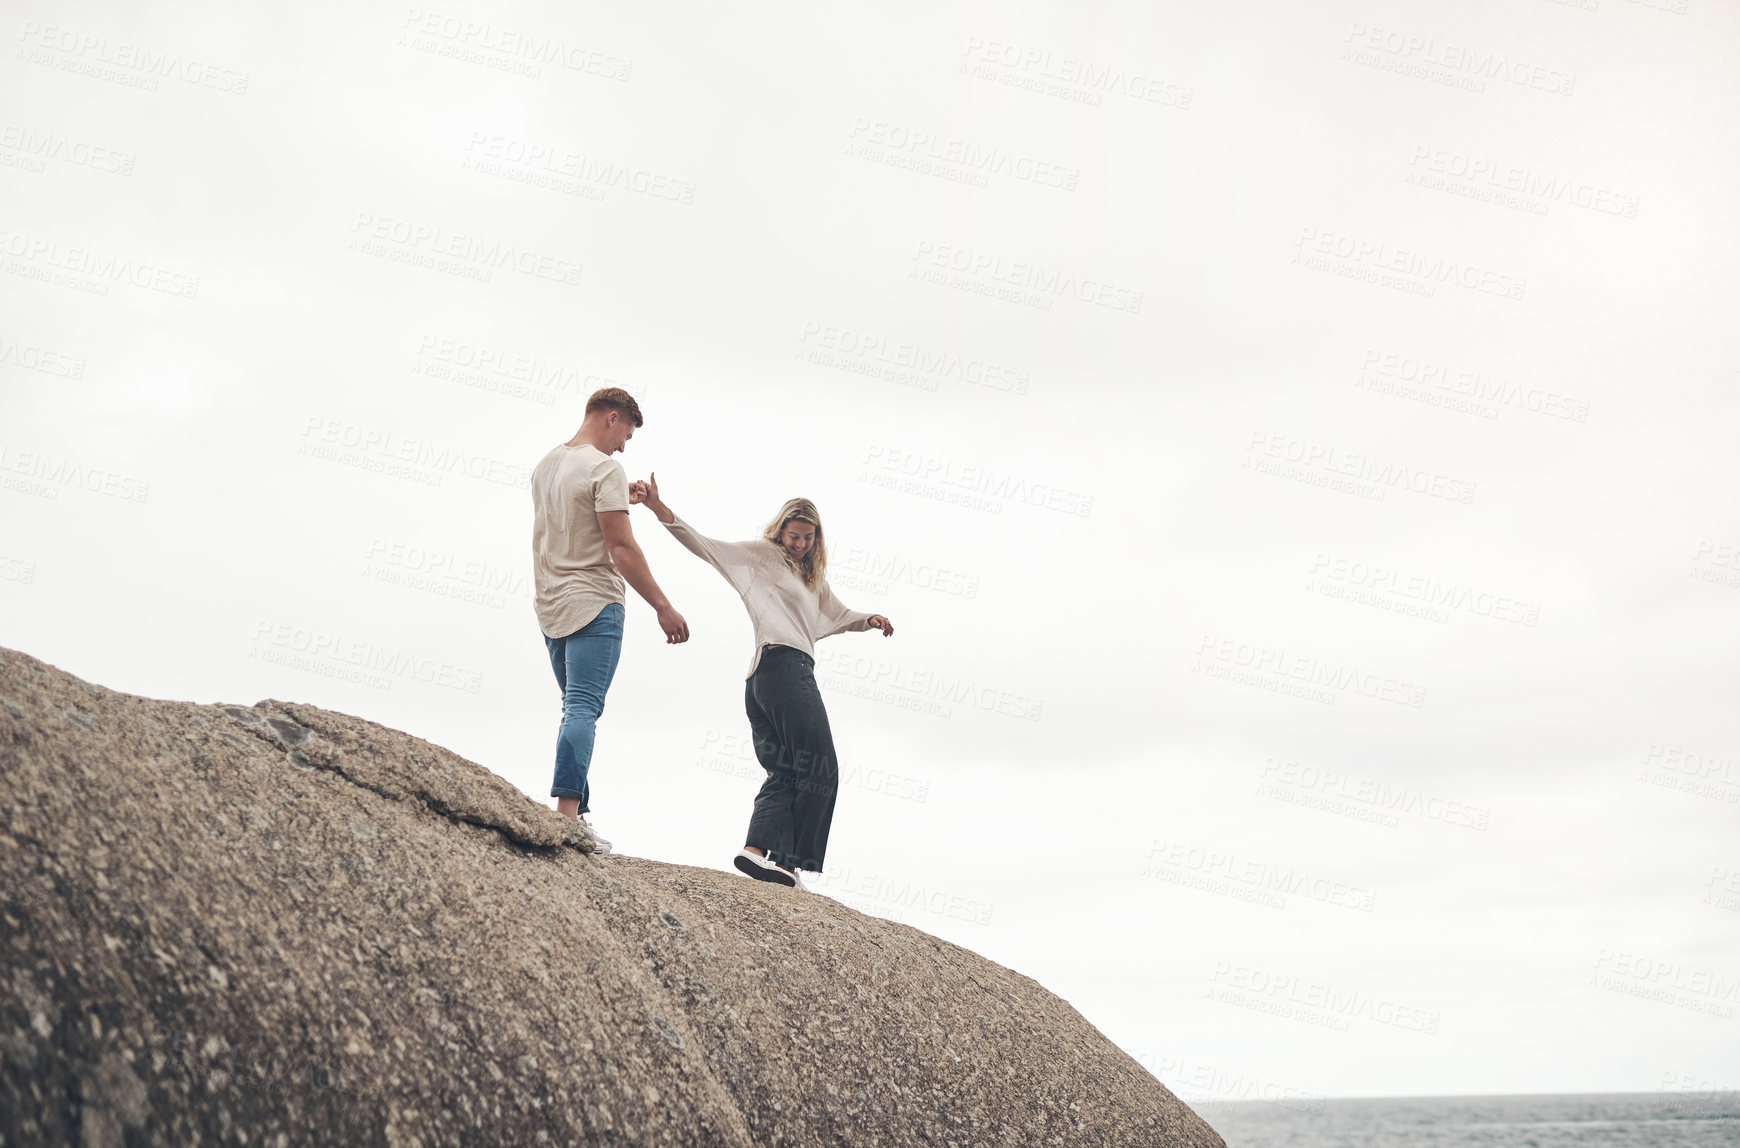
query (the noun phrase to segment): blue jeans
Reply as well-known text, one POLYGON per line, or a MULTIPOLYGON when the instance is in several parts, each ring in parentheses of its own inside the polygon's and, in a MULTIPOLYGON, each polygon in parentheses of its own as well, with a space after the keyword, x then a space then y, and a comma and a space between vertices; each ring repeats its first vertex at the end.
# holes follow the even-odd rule
POLYGON ((606 693, 611 683, 620 657, 625 610, 622 603, 610 603, 588 624, 565 638, 545 638, 553 670, 564 697, 551 796, 578 798, 580 814, 589 812, 588 774, 595 741, 595 725, 604 708, 606 693))

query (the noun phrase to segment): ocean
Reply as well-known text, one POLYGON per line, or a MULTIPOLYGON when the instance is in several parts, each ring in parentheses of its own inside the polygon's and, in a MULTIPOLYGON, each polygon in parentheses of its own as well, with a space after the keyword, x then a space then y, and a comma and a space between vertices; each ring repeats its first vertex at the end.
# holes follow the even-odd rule
POLYGON ((1740 1092, 1653 1093, 1325 1100, 1278 1102, 1198 1102, 1190 1105, 1223 1136, 1229 1148, 1558 1148, 1575 1145, 1605 1148, 1707 1148, 1740 1146, 1740 1092))

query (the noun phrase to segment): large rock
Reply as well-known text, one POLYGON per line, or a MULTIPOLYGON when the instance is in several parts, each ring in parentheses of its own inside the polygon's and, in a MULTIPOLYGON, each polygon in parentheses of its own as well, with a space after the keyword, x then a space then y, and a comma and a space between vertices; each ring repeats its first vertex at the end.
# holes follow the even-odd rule
POLYGON ((0 1145, 245 1144, 1114 1145, 1223 1146, 1214 1131, 1071 1008, 1026 977, 912 928, 862 915, 824 897, 757 883, 731 873, 592 854, 590 836, 477 764, 377 723, 304 705, 207 706, 120 695, 0 647, 0 1145))

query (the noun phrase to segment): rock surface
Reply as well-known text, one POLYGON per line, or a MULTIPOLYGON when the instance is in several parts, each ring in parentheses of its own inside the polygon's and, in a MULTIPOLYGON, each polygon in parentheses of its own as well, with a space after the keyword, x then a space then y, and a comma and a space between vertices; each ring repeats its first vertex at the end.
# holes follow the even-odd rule
POLYGON ((762 1145, 1155 1145, 1224 1148, 1220 1136, 1066 1004, 1014 971, 909 927, 860 914, 832 900, 709 870, 593 854, 589 835, 478 765, 394 729, 302 704, 215 706, 141 698, 99 688, 16 651, 0 648, 0 1144, 762 1145))

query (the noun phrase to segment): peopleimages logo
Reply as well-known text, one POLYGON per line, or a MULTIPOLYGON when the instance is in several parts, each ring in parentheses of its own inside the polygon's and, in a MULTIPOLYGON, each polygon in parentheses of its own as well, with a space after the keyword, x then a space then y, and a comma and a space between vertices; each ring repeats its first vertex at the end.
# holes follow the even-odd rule
POLYGON ((0 443, 0 477, 8 478, 7 487, 56 501, 62 488, 75 488, 127 501, 142 503, 148 499, 150 482, 39 451, 21 451, 0 443), (38 481, 13 484, 10 480, 11 474, 38 481))
POLYGON ((1357 693, 1362 696, 1414 708, 1422 708, 1427 692, 1426 687, 1395 678, 1364 672, 1349 666, 1332 664, 1316 657, 1289 655, 1286 651, 1205 633, 1195 651, 1199 666, 1205 661, 1244 669, 1260 675, 1272 675, 1275 680, 1288 679, 1308 688, 1320 686, 1357 693))
POLYGON ((1295 264, 1312 256, 1333 258, 1348 266, 1375 273, 1388 271, 1411 277, 1423 283, 1444 284, 1515 300, 1522 299, 1526 286, 1526 278, 1414 249, 1393 246, 1389 243, 1305 226, 1296 240, 1295 264))
MULTIPOLYGON (((1584 400, 1535 387, 1519 386, 1491 372, 1457 368, 1436 361, 1373 348, 1366 351, 1360 365, 1361 371, 1422 389, 1429 388, 1450 393, 1478 404, 1496 407, 1506 406, 1572 422, 1587 423, 1590 403, 1584 400)), ((1495 409, 1491 417, 1498 417, 1495 409)))
MULTIPOLYGON (((1033 84, 1016 84, 1052 95, 1063 95, 1072 91, 1079 96, 1089 96, 1096 107, 1107 94, 1184 110, 1189 109, 1194 89, 1138 72, 1110 66, 1004 41, 971 36, 962 52, 969 62, 962 71, 975 64, 987 69, 1002 69, 1033 84)), ((974 72, 979 78, 993 78, 992 72, 974 72)))
POLYGON ((65 136, 51 131, 40 131, 18 124, 9 124, 0 129, 0 152, 15 152, 33 163, 32 170, 41 171, 45 162, 52 160, 95 171, 131 177, 137 157, 133 154, 65 136))
POLYGON ((482 674, 448 662, 367 641, 351 640, 340 634, 268 620, 257 622, 249 657, 272 664, 281 664, 388 689, 395 678, 476 694, 480 691, 482 674))
POLYGON ((490 391, 511 398, 524 398, 552 406, 559 391, 581 398, 606 387, 621 387, 645 403, 647 390, 569 363, 502 348, 431 334, 421 335, 411 373, 490 391))
POLYGON ((1297 868, 1177 840, 1155 839, 1150 847, 1141 876, 1204 889, 1208 891, 1237 896, 1247 891, 1274 908, 1284 908, 1286 895, 1296 895, 1309 900, 1369 912, 1375 907, 1376 890, 1297 868))
POLYGON ((1261 1078, 1248 1072, 1236 1072, 1212 1065, 1194 1062, 1184 1057, 1160 1056, 1127 1047, 1124 1051, 1187 1103, 1223 1101, 1241 1101, 1265 1103, 1306 1112, 1322 1112, 1326 1106, 1326 1096, 1261 1078))
POLYGON ((952 596, 971 599, 978 597, 979 577, 926 562, 915 562, 903 556, 892 555, 861 547, 854 547, 836 555, 829 563, 829 574, 834 581, 879 593, 886 593, 889 583, 899 583, 952 596))
POLYGON ((250 74, 170 52, 157 50, 124 41, 111 41, 109 37, 54 25, 45 26, 33 21, 26 21, 19 39, 28 47, 61 53, 64 60, 77 66, 63 68, 109 78, 114 69, 134 73, 135 86, 156 92, 158 79, 179 80, 194 86, 205 87, 224 93, 241 95, 246 93, 250 74))
POLYGON ((1030 483, 1026 479, 1006 473, 999 474, 983 466, 957 466, 954 460, 881 445, 870 445, 860 463, 869 475, 899 476, 952 493, 966 492, 1081 517, 1091 516, 1093 496, 1041 483, 1030 483))
MULTIPOLYGON (((855 143, 925 163, 950 165, 981 176, 1000 175, 1016 180, 1072 191, 1076 189, 1080 175, 1080 169, 1037 157, 905 125, 860 116, 855 118, 847 138, 855 143)), ((858 152, 862 158, 876 158, 877 151, 858 152)))
MULTIPOLYGON (((711 729, 706 731, 701 744, 701 755, 694 763, 693 767, 743 778, 760 777, 765 773, 755 752, 752 734, 711 729)), ((931 781, 880 767, 865 767, 858 763, 841 759, 836 762, 839 789, 857 789, 893 798, 923 803, 927 800, 931 781)))
POLYGON ((631 80, 633 60, 529 30, 511 27, 498 28, 490 24, 411 6, 401 25, 404 33, 420 38, 409 45, 420 50, 436 49, 438 54, 477 64, 486 60, 519 65, 518 71, 534 76, 539 75, 539 65, 551 64, 571 71, 623 82, 631 80))
POLYGON ((1437 1035, 1442 1018, 1440 1012, 1358 991, 1228 961, 1217 961, 1210 983, 1208 998, 1345 1032, 1351 1020, 1364 1020, 1426 1035, 1437 1035))
MULTIPOLYGON (((24 261, 24 267, 52 268, 70 275, 85 277, 86 289, 106 295, 108 284, 119 283, 191 300, 197 298, 200 279, 147 262, 136 261, 130 257, 89 247, 65 246, 57 240, 0 230, 0 254, 24 261)), ((52 273, 45 272, 31 277, 43 278, 52 273)), ((9 267, 16 273, 29 273, 9 267)))
POLYGON ((892 699, 927 700, 953 705, 963 704, 985 712, 1032 721, 1041 720, 1044 701, 967 676, 925 669, 913 669, 902 664, 855 653, 848 649, 824 646, 816 654, 816 666, 838 679, 859 682, 892 699))
POLYGON ((425 548, 395 540, 376 537, 368 549, 362 573, 363 577, 405 589, 417 590, 460 602, 473 603, 502 610, 510 597, 529 602, 532 596, 531 580, 521 571, 502 568, 489 562, 457 555, 435 548, 425 548))
POLYGON ((1489 592, 1473 590, 1457 583, 1445 583, 1426 575, 1406 575, 1398 569, 1380 564, 1371 564, 1318 552, 1311 571, 1312 585, 1321 580, 1357 591, 1368 591, 1375 596, 1409 601, 1427 607, 1463 610, 1472 615, 1533 627, 1539 622, 1540 605, 1489 592))
POLYGON ((1320 809, 1393 828, 1399 824, 1399 814, 1408 814, 1443 824, 1483 831, 1489 826, 1490 808, 1445 798, 1406 786, 1393 786, 1387 782, 1268 756, 1259 777, 1258 794, 1304 807, 1320 809))
POLYGON ((858 368, 857 364, 889 366, 894 381, 905 382, 898 372, 912 372, 918 376, 921 389, 936 390, 935 379, 943 379, 1016 395, 1026 395, 1031 374, 984 359, 844 326, 807 321, 799 337, 799 358, 871 375, 878 372, 858 368))
POLYGON ((1635 219, 1639 204, 1637 196, 1521 166, 1501 163, 1481 156, 1472 156, 1455 150, 1417 145, 1409 162, 1408 181, 1429 186, 1421 181, 1431 174, 1495 192, 1510 192, 1539 206, 1543 213, 1549 203, 1569 204, 1598 213, 1635 219))
POLYGON ((904 909, 916 908, 928 913, 986 926, 991 922, 994 905, 907 879, 871 871, 855 871, 849 868, 833 867, 826 874, 814 879, 816 889, 871 902, 870 912, 880 916, 882 906, 894 906, 904 909))
POLYGON ((83 377, 87 363, 84 358, 30 344, 24 344, 0 334, 0 366, 12 366, 64 378, 79 379, 83 377))
POLYGON ((392 251, 406 257, 400 260, 430 266, 430 261, 451 260, 477 271, 505 269, 527 276, 570 286, 579 284, 582 265, 497 241, 486 241, 476 236, 449 232, 441 227, 360 211, 353 224, 350 248, 367 254, 391 256, 392 251))
POLYGON ((1475 91, 1483 90, 1484 80, 1498 80, 1552 94, 1573 95, 1577 75, 1495 52, 1381 27, 1375 27, 1354 21, 1345 40, 1358 63, 1388 65, 1385 69, 1428 78, 1455 78, 1473 81, 1475 91))
POLYGON ((1298 466, 1307 472, 1320 471, 1329 476, 1344 476, 1386 488, 1400 487, 1411 492, 1464 504, 1473 503, 1477 486, 1474 482, 1390 461, 1381 461, 1368 454, 1346 451, 1329 444, 1313 443, 1284 434, 1253 431, 1246 448, 1249 456, 1240 467, 1258 470, 1265 457, 1298 466))
POLYGON ((1005 262, 1000 254, 973 250, 952 244, 923 240, 918 244, 910 277, 923 278, 922 271, 952 272, 990 284, 1001 284, 1020 291, 1033 292, 1041 299, 1063 297, 1128 313, 1140 313, 1144 293, 1025 261, 1005 262))
POLYGON ((1679 962, 1605 947, 1598 951, 1590 984, 1606 990, 1728 1019, 1733 1016, 1735 1003, 1740 1003, 1740 979, 1706 969, 1688 968, 1679 962))
POLYGON ((616 161, 607 161, 558 144, 523 140, 497 133, 474 131, 466 147, 467 161, 474 170, 514 178, 513 171, 541 177, 524 180, 539 186, 553 186, 558 190, 570 190, 563 180, 574 181, 575 186, 623 189, 658 199, 666 199, 685 205, 693 203, 696 185, 693 181, 676 178, 616 161), (489 164, 506 166, 492 169, 489 164))

